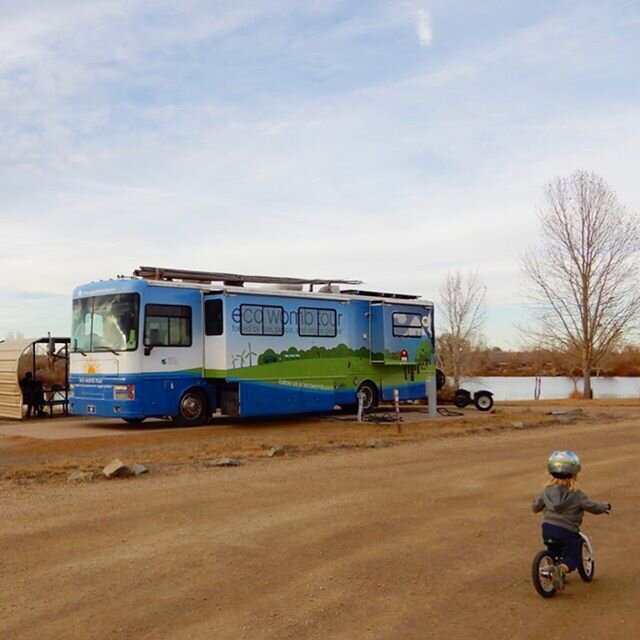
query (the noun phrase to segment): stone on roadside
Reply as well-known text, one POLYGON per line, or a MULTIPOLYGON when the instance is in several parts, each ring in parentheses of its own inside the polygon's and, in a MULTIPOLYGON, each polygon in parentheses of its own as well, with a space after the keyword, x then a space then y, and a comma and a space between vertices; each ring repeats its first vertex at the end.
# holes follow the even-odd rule
POLYGON ((524 423, 522 422, 518 421, 512 423, 512 427, 516 429, 524 429, 524 423))
POLYGON ((93 479, 94 475, 91 471, 87 472, 76 470, 68 474, 67 479, 70 482, 80 482, 89 481, 93 479))
POLYGON ((577 416, 582 414, 583 412, 582 408, 572 408, 574 409, 556 410, 551 412, 551 415, 558 416, 577 416))
POLYGON ((236 458, 226 457, 212 460, 208 460, 203 463, 207 467, 231 467, 240 466, 240 461, 236 458))
POLYGON ((283 446, 275 446, 270 448, 267 454, 270 457, 280 456, 285 455, 285 450, 283 446))
POLYGON ((115 459, 103 468, 103 473, 106 477, 110 479, 116 477, 123 477, 127 476, 131 474, 131 469, 119 459, 115 459))
POLYGON ((149 472, 149 468, 144 465, 138 463, 134 464, 134 465, 131 470, 133 475, 136 476, 144 474, 149 472))
POLYGON ((366 447, 371 448, 383 448, 389 446, 387 445, 389 444, 384 441, 375 439, 371 439, 366 442, 366 447))

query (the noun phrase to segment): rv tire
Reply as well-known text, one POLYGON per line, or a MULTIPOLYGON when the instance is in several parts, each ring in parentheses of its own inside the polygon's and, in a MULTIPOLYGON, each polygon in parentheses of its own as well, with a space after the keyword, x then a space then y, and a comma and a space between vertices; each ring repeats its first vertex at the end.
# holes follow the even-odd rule
POLYGON ((177 416, 173 416, 173 421, 179 426, 197 426, 205 423, 207 418, 207 400, 202 390, 197 388, 193 388, 186 391, 180 399, 178 410, 179 412, 177 416))
MULTIPOLYGON (((378 403, 378 390, 376 384, 370 381, 365 381, 359 385, 356 396, 356 401, 358 396, 361 392, 364 396, 363 401, 363 411, 369 411, 376 407, 378 403)), ((357 401, 356 405, 357 408, 357 401)))

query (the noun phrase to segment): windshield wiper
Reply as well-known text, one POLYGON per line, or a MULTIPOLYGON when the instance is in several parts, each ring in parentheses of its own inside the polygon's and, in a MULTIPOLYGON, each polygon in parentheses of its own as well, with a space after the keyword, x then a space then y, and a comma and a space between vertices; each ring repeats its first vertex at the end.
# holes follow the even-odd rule
POLYGON ((114 349, 110 347, 104 346, 100 347, 97 347, 93 350, 97 352, 100 351, 108 351, 112 353, 117 356, 121 355, 120 354, 119 352, 114 349))

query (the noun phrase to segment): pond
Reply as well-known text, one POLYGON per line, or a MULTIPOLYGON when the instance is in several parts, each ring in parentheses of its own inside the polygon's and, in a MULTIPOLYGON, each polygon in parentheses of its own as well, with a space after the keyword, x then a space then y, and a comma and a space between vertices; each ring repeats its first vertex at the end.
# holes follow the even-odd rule
MULTIPOLYGON (((539 399, 567 399, 575 390, 582 392, 582 378, 559 377, 499 377, 464 378, 460 386, 472 392, 481 389, 485 389, 493 392, 495 401, 506 400, 535 400, 536 381, 539 381, 539 399)), ((640 398, 640 377, 592 377, 593 398, 640 398)))

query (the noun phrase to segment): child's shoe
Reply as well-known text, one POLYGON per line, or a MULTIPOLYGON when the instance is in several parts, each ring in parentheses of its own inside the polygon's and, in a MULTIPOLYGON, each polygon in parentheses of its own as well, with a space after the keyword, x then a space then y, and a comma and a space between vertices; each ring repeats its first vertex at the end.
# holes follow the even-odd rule
POLYGON ((554 588, 558 591, 563 590, 566 576, 566 572, 564 568, 560 565, 556 565, 554 568, 553 578, 552 579, 554 588))

